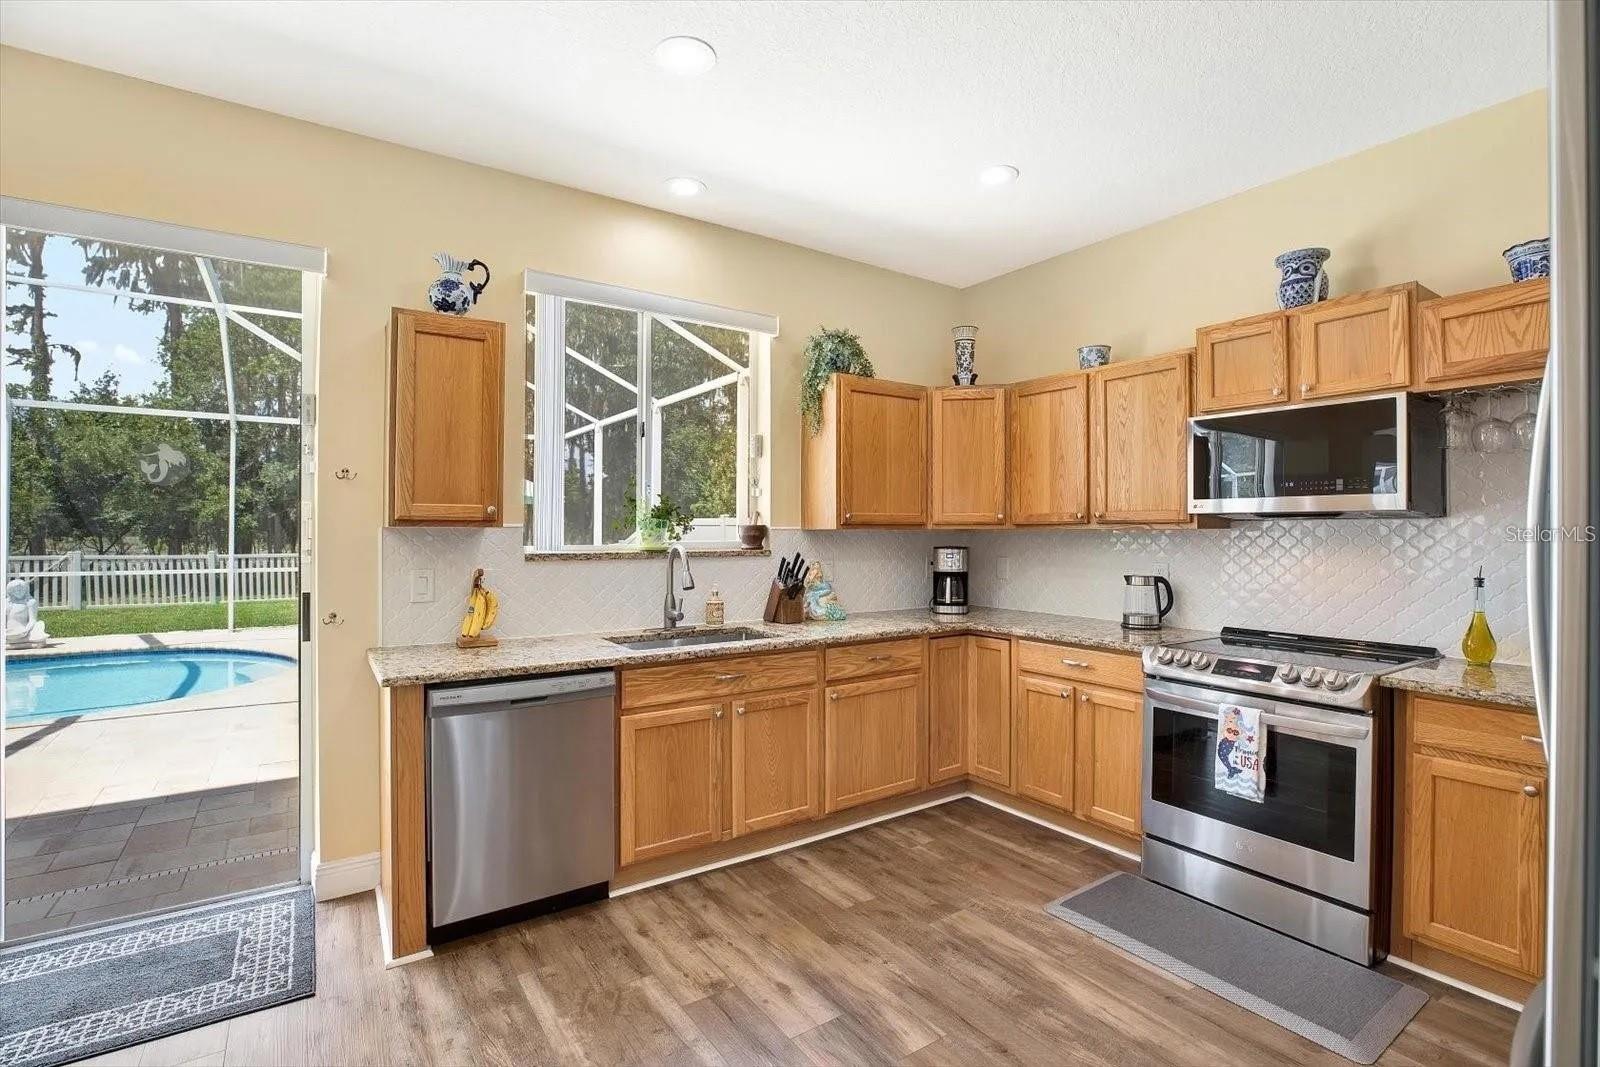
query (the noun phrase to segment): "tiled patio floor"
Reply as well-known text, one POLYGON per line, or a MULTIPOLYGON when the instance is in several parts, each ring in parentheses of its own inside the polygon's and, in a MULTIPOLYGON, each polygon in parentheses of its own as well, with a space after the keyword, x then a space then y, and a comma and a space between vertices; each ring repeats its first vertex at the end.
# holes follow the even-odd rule
MULTIPOLYGON (((299 874, 298 717, 297 674, 291 673, 231 690, 113 713, 5 729, 5 900, 7 941, 293 880, 299 874)), ((243 647, 295 655, 295 631, 276 629, 235 633, 193 633, 81 639, 57 644, 53 652, 103 651, 118 647, 243 647)))

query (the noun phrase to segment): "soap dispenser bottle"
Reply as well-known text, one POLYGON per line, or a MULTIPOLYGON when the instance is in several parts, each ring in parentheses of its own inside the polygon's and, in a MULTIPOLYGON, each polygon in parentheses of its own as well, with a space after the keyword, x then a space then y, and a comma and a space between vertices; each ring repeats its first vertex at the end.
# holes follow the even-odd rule
POLYGON ((705 625, 709 627, 719 627, 725 625, 725 603, 718 588, 714 586, 704 605, 705 625))
POLYGON ((1497 642, 1493 635, 1485 614, 1485 580, 1480 566, 1477 576, 1473 579, 1474 589, 1473 612, 1461 643, 1462 655, 1471 666, 1489 666, 1497 653, 1497 642))

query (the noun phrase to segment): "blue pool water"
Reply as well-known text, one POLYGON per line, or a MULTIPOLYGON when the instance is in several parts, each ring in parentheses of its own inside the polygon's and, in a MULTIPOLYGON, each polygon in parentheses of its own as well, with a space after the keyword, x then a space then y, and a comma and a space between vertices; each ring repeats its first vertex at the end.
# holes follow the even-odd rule
POLYGON ((9 659, 5 667, 6 725, 43 722, 67 716, 102 713, 115 709, 221 691, 269 678, 296 667, 294 658, 260 652, 198 649, 194 650, 152 650, 9 659))

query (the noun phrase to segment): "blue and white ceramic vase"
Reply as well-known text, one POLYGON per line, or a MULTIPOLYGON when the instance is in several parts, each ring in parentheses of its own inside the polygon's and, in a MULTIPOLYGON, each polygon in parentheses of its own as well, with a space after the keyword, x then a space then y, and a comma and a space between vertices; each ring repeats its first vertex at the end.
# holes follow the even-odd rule
POLYGON ((1111 346, 1102 344, 1082 345, 1078 350, 1079 368, 1086 370, 1107 365, 1110 360, 1111 346))
POLYGON ((1550 276, 1550 238, 1543 238, 1523 242, 1510 247, 1502 253, 1511 271, 1513 283, 1550 276))
POLYGON ((1284 310, 1328 299, 1330 281, 1323 264, 1332 256, 1328 248, 1309 247, 1285 252, 1275 258, 1274 265, 1282 272, 1277 291, 1279 307, 1284 310))
POLYGON ((486 264, 476 258, 466 262, 442 252, 435 254, 434 258, 443 272, 430 286, 427 293, 429 304, 436 312, 461 316, 469 312, 490 281, 490 271, 486 264), (483 282, 468 282, 463 275, 475 269, 483 270, 483 282))
POLYGON ((975 338, 979 327, 969 325, 951 328, 955 342, 955 363, 956 373, 951 377, 957 386, 970 386, 976 384, 977 376, 975 369, 975 338))

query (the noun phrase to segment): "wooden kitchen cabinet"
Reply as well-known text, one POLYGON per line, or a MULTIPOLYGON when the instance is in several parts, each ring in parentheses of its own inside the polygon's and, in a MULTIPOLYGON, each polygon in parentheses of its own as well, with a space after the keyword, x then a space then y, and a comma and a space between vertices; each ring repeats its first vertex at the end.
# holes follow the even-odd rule
POLYGON ((946 387, 930 391, 932 436, 931 455, 932 467, 930 521, 932 525, 972 527, 1002 525, 1006 519, 1007 477, 1007 453, 1006 390, 1002 388, 946 387))
POLYGON ((728 712, 728 703, 706 703, 629 713, 619 719, 619 828, 620 866, 713 843, 721 838, 722 723, 728 712))
POLYGON ((1543 375, 1550 342, 1550 303, 1548 279, 1542 278, 1426 301, 1420 305, 1420 352, 1411 387, 1421 390, 1459 389, 1535 379, 1543 375))
POLYGON ((1082 373, 1067 373, 1020 383, 1011 387, 1009 402, 1009 519, 1015 525, 1073 525, 1087 523, 1089 508, 1089 375, 1082 373))
POLYGON ((968 690, 967 753, 968 773, 973 777, 1009 789, 1012 784, 1012 750, 1013 713, 1011 695, 1011 648, 1009 640, 970 636, 968 652, 968 690))
POLYGON ((1201 328, 1196 334, 1194 408, 1198 414, 1287 403, 1289 397, 1289 351, 1287 317, 1283 311, 1201 328))
POLYGON ((925 779, 924 720, 924 679, 920 672, 831 686, 826 691, 824 719, 824 809, 830 813, 918 789, 925 779))
POLYGON ((1074 808, 1078 816, 1135 837, 1141 832, 1143 698, 1138 693, 1080 685, 1077 690, 1076 743, 1077 774, 1074 808))
POLYGON ((1074 804, 1075 690, 1065 682, 1039 676, 1020 674, 1016 678, 1014 760, 1015 790, 1020 795, 1065 811, 1072 811, 1074 804))
POLYGON ((969 638, 958 636, 929 639, 927 661, 929 737, 929 784, 936 784, 965 776, 968 771, 966 737, 968 699, 967 668, 969 638))
POLYGON ((1296 308, 1288 312, 1294 400, 1306 400, 1406 389, 1410 383, 1418 301, 1432 298, 1435 294, 1413 282, 1341 297, 1296 308))
POLYGON ((1098 369, 1090 376, 1093 519, 1097 523, 1179 523, 1187 521, 1187 422, 1190 412, 1192 349, 1161 356, 1112 364, 1098 369))
POLYGON ((817 689, 807 688, 735 701, 731 723, 731 792, 733 832, 736 836, 816 818, 822 814, 820 799, 822 718, 817 689))
POLYGON ((813 436, 802 426, 802 518, 805 529, 888 526, 923 526, 927 524, 929 391, 924 387, 836 373, 825 388, 820 432, 813 436))
POLYGON ((500 523, 504 434, 504 323, 394 308, 390 323, 387 501, 389 525, 496 525, 500 523))

